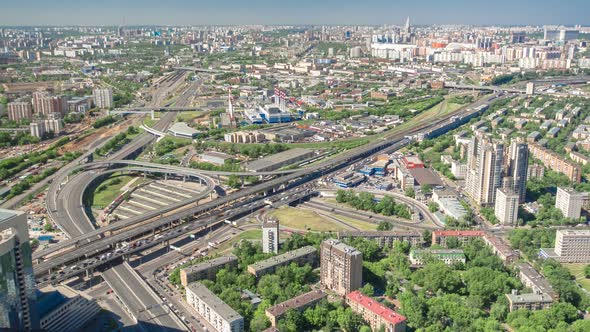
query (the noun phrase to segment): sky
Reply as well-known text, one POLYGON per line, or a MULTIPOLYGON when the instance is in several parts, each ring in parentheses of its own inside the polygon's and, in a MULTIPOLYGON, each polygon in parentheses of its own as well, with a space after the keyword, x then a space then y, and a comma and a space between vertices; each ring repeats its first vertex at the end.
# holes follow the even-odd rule
POLYGON ((586 0, 442 0, 233 0, 38 0, 0 0, 0 26, 15 25, 123 25, 183 25, 270 24, 274 25, 287 24, 343 24, 360 25, 403 24, 405 17, 410 16, 413 24, 534 25, 554 24, 567 25, 590 25, 590 1, 586 0))

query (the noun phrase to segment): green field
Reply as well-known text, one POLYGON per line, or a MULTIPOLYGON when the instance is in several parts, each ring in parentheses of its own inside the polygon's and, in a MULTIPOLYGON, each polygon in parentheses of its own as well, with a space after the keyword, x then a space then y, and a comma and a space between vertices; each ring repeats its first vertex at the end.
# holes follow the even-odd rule
MULTIPOLYGON (((261 240, 262 236, 262 230, 258 229, 253 230, 248 230, 241 233, 234 237, 230 240, 220 245, 217 249, 213 250, 210 254, 215 253, 221 253, 226 251, 229 249, 233 248, 233 245, 240 242, 242 240, 261 240)), ((236 232, 240 230, 236 230, 236 232)))
POLYGON ((364 221, 354 219, 336 214, 333 214, 333 216, 354 227, 358 228, 359 230, 366 231, 373 231, 377 229, 377 225, 364 221))
POLYGON ((282 207, 274 211, 270 214, 277 218, 281 226, 301 230, 306 230, 323 232, 347 230, 347 228, 333 221, 323 217, 312 211, 308 210, 289 207, 282 207))
POLYGON ((584 267, 588 264, 575 264, 571 263, 573 264, 563 264, 563 266, 567 268, 570 272, 571 274, 575 276, 577 282, 586 290, 590 292, 590 279, 586 278, 585 279, 584 272, 583 273, 584 267))
MULTIPOLYGON (((134 176, 117 174, 113 174, 100 185, 97 189, 106 183, 106 187, 100 191, 95 191, 92 206, 96 207, 103 208, 110 204, 113 201, 122 193, 121 188, 125 186, 128 182, 135 178, 134 176), (121 181, 115 184, 110 182, 114 179, 120 179, 121 181)), ((141 181, 137 180, 133 185, 137 185, 141 181)))
POLYGON ((176 118, 176 121, 179 122, 189 122, 194 119, 204 114, 203 113, 202 111, 188 111, 186 112, 179 112, 176 118))

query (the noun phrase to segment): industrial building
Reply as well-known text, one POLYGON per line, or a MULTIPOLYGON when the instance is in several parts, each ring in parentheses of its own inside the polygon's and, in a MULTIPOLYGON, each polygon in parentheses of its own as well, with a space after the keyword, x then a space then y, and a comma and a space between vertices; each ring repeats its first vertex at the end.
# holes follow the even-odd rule
POLYGON ((299 148, 294 148, 296 149, 291 149, 253 161, 247 163, 245 166, 248 171, 257 172, 272 171, 304 160, 309 159, 315 156, 315 152, 311 150, 299 148))
POLYGON ((207 151, 199 155, 199 159, 205 162, 211 163, 217 165, 224 165, 227 160, 229 160, 233 159, 233 156, 221 152, 213 151, 207 151))
POLYGON ((265 123, 273 124, 280 123, 286 123, 292 121, 292 117, 290 113, 282 110, 278 107, 271 105, 267 105, 263 106, 259 106, 258 111, 260 116, 265 123))
POLYGON ((453 218, 457 220, 461 220, 467 213, 466 209, 464 207, 458 199, 456 195, 453 191, 446 189, 434 189, 432 195, 432 201, 438 204, 440 210, 447 216, 453 218))
POLYGON ((176 122, 168 129, 168 133, 176 137, 179 137, 192 139, 196 137, 200 134, 200 132, 190 127, 184 122, 176 122))
POLYGON ((362 175, 356 174, 353 172, 346 172, 339 175, 335 176, 333 180, 336 185, 341 188, 352 188, 357 186, 365 180, 365 177, 362 175))

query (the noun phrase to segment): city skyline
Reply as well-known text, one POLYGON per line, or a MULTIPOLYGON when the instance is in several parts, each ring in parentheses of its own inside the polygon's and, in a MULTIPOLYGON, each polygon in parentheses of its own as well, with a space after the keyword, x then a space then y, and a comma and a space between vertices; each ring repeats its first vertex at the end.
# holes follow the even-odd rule
POLYGON ((493 8, 486 3, 474 3, 463 0, 454 0, 443 3, 428 0, 419 4, 397 1, 371 0, 363 2, 326 0, 319 4, 306 0, 296 2, 287 0, 278 6, 275 2, 264 0, 248 3, 232 0, 226 0, 213 3, 194 2, 183 0, 174 0, 163 3, 152 0, 142 1, 135 0, 123 1, 108 0, 97 3, 86 1, 61 0, 48 2, 34 0, 27 2, 13 2, 4 4, 0 17, 3 26, 56 25, 155 25, 261 24, 276 25, 318 24, 341 25, 347 24, 370 25, 393 24, 402 25, 407 16, 412 17, 412 24, 520 25, 583 25, 589 23, 584 14, 590 10, 590 5, 585 2, 577 0, 572 1, 566 6, 556 8, 548 1, 537 1, 527 0, 516 3, 505 0, 495 1, 493 8), (572 6, 579 8, 574 12, 568 9, 572 6), (522 17, 522 12, 527 12, 526 19, 522 17))

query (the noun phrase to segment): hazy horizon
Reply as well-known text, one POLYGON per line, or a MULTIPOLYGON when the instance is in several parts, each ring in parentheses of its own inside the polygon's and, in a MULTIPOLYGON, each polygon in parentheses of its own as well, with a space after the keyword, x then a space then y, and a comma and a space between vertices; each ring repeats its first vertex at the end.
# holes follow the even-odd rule
POLYGON ((587 14, 590 10, 590 1, 573 0, 556 6, 555 2, 530 0, 514 1, 500 0, 484 3, 465 0, 449 0, 444 2, 429 0, 424 0, 419 3, 393 0, 367 0, 362 2, 349 0, 297 1, 285 0, 281 2, 266 0, 250 1, 230 0, 206 1, 170 0, 166 1, 144 0, 124 0, 84 1, 64 0, 48 1, 32 0, 23 2, 11 1, 2 5, 0 16, 0 26, 56 26, 79 25, 85 26, 142 25, 239 25, 251 24, 272 25, 363 25, 402 24, 406 16, 410 16, 414 25, 445 24, 489 25, 587 25, 590 20, 587 14))

